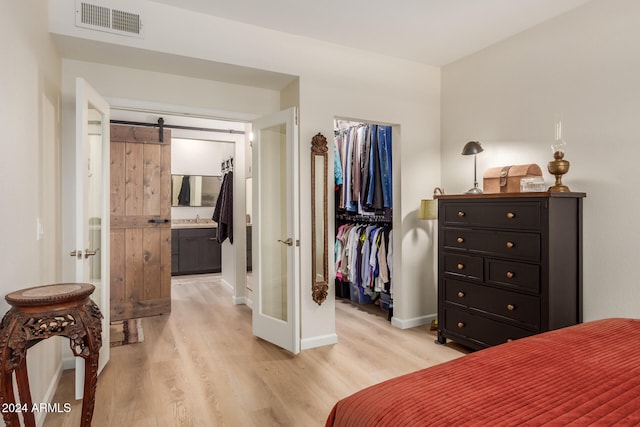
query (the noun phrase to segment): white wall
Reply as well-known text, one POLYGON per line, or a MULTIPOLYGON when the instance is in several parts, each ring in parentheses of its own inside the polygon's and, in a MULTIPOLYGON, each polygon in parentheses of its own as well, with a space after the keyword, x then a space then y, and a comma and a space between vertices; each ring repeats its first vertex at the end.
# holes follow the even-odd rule
POLYGON ((234 146, 232 142, 225 142, 189 139, 185 139, 177 137, 172 137, 171 170, 172 174, 197 175, 205 175, 222 176, 221 162, 233 156, 234 152, 234 146))
MULTIPOLYGON (((418 222, 416 212, 420 199, 431 195, 434 186, 439 185, 439 132, 440 72, 437 68, 382 56, 195 13, 155 3, 137 1, 135 5, 145 9, 145 39, 122 37, 76 28, 73 24, 74 0, 55 0, 51 16, 51 30, 63 36, 95 40, 116 45, 231 64, 299 76, 301 192, 300 199, 303 210, 301 221, 301 253, 310 254, 310 218, 304 206, 309 206, 309 163, 311 138, 320 131, 329 138, 333 133, 333 118, 340 117, 397 125, 398 137, 394 142, 394 167, 400 173, 394 184, 394 237, 394 247, 399 267, 394 270, 396 287, 395 324, 405 327, 428 322, 436 310, 436 287, 431 248, 434 243, 426 225, 418 222)), ((270 112, 278 107, 262 111, 252 98, 203 96, 193 85, 172 87, 166 94, 155 90, 157 73, 118 68, 115 75, 113 67, 65 60, 65 76, 83 75, 101 91, 142 100, 152 97, 152 101, 234 111, 270 112)), ((332 288, 327 302, 319 307, 311 298, 311 268, 309 255, 302 259, 302 348, 318 345, 335 340, 335 308, 332 288)), ((164 75, 165 82, 174 86, 184 81, 208 87, 215 83, 164 75)))
POLYGON ((595 0, 582 7, 443 68, 442 75, 442 156, 443 184, 448 193, 465 192, 472 184, 472 159, 459 155, 466 141, 476 139, 483 142, 486 151, 477 156, 479 173, 491 166, 537 162, 543 169, 547 183, 552 184, 552 178, 546 171, 546 163, 552 159, 550 145, 554 138, 554 120, 561 118, 564 138, 568 144, 565 158, 571 162, 571 169, 562 181, 573 190, 587 193, 584 206, 584 319, 588 320, 614 316, 640 317, 640 292, 634 270, 640 239, 640 228, 634 214, 640 206, 637 191, 636 163, 640 154, 638 124, 640 113, 640 56, 638 52, 640 3, 634 0, 595 0))
MULTIPOLYGON (((0 247, 0 294, 4 295, 15 290, 60 281, 60 119, 60 59, 48 33, 48 9, 46 1, 24 2, 1 0, 0 39, 4 41, 0 48, 2 63, 0 70, 0 127, 4 133, 1 143, 0 172, 2 208, 0 212, 0 233, 2 240, 0 247), (45 233, 37 241, 36 226, 39 217, 45 233)), ((61 364, 60 348, 62 339, 54 338, 43 342, 29 350, 28 365, 33 402, 44 402, 52 397, 61 364)), ((0 314, 9 308, 4 298, 0 298, 0 314)), ((44 414, 36 418, 41 423, 44 414)))

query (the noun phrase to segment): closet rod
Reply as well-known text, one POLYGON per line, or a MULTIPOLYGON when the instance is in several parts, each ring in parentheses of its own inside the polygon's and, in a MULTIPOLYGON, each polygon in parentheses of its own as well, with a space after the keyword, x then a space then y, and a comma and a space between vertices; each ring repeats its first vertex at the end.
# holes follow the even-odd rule
MULTIPOLYGON (((226 133, 233 134, 245 134, 245 132, 243 131, 227 129, 222 129, 208 128, 196 127, 176 125, 163 124, 162 127, 167 128, 185 130, 203 131, 212 132, 226 133)), ((137 126, 155 127, 159 127, 158 123, 139 122, 119 120, 110 120, 110 124, 117 124, 137 126)))

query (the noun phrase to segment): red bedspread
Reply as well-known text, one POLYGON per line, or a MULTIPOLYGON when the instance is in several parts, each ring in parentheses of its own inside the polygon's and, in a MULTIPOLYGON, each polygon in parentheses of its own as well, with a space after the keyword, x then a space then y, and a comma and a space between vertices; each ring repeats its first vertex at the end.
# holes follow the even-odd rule
POLYGON ((442 364, 389 380, 362 390, 337 402, 328 417, 326 426, 370 427, 377 426, 470 425, 529 425, 578 425, 640 425, 640 319, 606 319, 586 323, 526 338, 476 352, 442 364))

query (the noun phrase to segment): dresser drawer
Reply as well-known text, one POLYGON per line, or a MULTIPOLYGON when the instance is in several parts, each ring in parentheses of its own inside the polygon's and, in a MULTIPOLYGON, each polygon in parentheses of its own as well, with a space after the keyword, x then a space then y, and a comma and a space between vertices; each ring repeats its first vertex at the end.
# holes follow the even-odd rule
POLYGON ((442 207, 441 216, 444 224, 456 226, 458 225, 507 229, 518 229, 539 230, 541 226, 541 204, 539 201, 505 202, 488 202, 449 202, 442 207))
POLYGON ((485 267, 487 274, 487 283, 498 285, 514 289, 517 289, 538 294, 540 291, 540 266, 536 265, 491 259, 487 259, 485 267))
POLYGON ((514 259, 525 260, 535 262, 539 262, 540 252, 540 235, 537 233, 528 233, 512 231, 507 231, 503 232, 499 231, 480 230, 461 228, 453 228, 445 227, 442 239, 443 248, 450 250, 457 250, 473 252, 480 254, 494 254, 514 259))
POLYGON ((540 329, 540 298, 519 293, 491 287, 457 280, 445 279, 445 300, 446 302, 482 311, 518 322, 523 323, 528 327, 536 329, 540 329))
POLYGON ((483 347, 496 345, 535 334, 538 332, 524 329, 497 321, 459 309, 448 307, 444 307, 444 328, 447 336, 458 336, 473 342, 479 347, 483 347))
POLYGON ((483 280, 483 266, 484 262, 482 257, 459 254, 454 254, 444 253, 444 273, 481 281, 483 280))

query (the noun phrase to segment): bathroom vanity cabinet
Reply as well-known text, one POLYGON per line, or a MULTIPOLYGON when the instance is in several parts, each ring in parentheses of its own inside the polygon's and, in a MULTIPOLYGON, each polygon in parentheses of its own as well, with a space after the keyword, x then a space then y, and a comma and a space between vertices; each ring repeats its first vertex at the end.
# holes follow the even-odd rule
MULTIPOLYGON (((178 275, 208 273, 220 273, 222 268, 221 252, 222 254, 221 244, 217 242, 217 227, 203 227, 201 228, 190 226, 186 228, 174 228, 171 230, 172 234, 171 253, 171 275, 178 275)), ((247 271, 252 271, 252 225, 247 225, 247 235, 246 248, 247 254, 247 271)))
POLYGON ((208 227, 206 228, 176 228, 172 229, 172 275, 176 275, 206 273, 216 273, 221 272, 221 245, 217 240, 217 227, 208 227))

